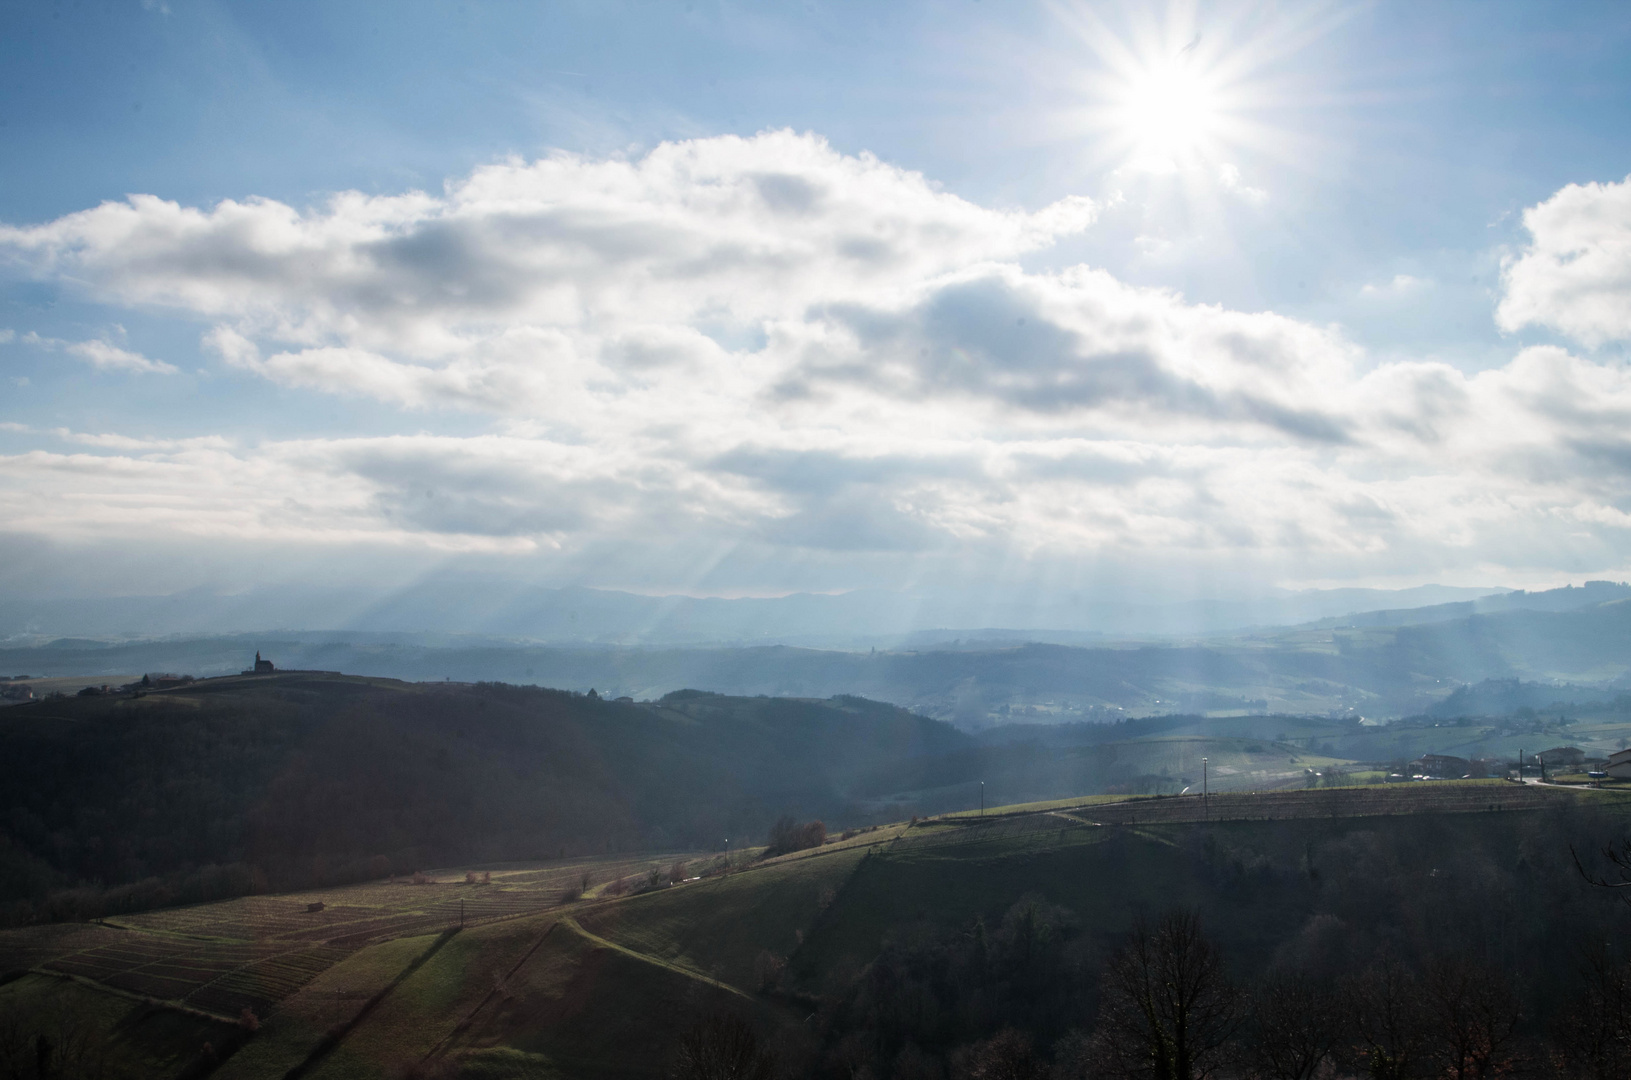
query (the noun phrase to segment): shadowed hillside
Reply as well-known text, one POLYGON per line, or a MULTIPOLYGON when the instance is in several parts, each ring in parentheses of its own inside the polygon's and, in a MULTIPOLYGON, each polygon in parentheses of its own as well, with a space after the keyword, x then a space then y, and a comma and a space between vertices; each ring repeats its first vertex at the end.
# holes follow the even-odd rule
POLYGON ((784 812, 836 821, 865 818, 848 793, 856 778, 876 764, 959 750, 969 739, 942 723, 857 698, 817 702, 680 693, 652 706, 613 702, 567 692, 494 685, 409 684, 332 675, 294 673, 212 680, 154 694, 60 697, 0 711, 0 788, 6 800, 0 827, 0 891, 13 919, 55 917, 405 873, 430 864, 717 846, 730 837, 758 837, 784 812))

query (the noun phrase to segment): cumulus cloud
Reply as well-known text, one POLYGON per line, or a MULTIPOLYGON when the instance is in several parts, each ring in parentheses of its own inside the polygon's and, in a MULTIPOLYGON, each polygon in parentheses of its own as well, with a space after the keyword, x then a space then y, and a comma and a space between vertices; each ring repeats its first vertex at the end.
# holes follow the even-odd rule
POLYGON ((608 319, 622 325, 634 310, 655 322, 683 322, 716 309, 743 320, 796 314, 811 303, 876 295, 982 259, 1009 258, 1087 226, 1096 214, 1093 202, 1076 197, 1034 213, 992 211, 939 191, 924 178, 871 157, 839 155, 821 139, 780 131, 748 139, 729 137, 663 145, 639 160, 594 160, 571 154, 487 166, 438 193, 377 197, 350 191, 307 213, 271 200, 225 201, 206 211, 140 195, 27 228, 0 228, 0 244, 37 273, 70 276, 121 302, 171 306, 192 314, 240 319, 288 341, 316 344, 334 340, 431 359, 454 355, 496 322, 592 327, 608 319))
MULTIPOLYGON (((39 277, 74 283, 107 304, 170 310, 197 323, 219 365, 287 386, 384 402, 409 413, 400 435, 238 442, 207 433, 169 441, 65 432, 52 445, 0 458, 0 515, 51 536, 180 535, 255 543, 364 544, 472 553, 539 553, 605 574, 611 549, 646 567, 737 557, 760 565, 879 559, 894 566, 1069 566, 1089 558, 1258 559, 1264 567, 1320 563, 1326 576, 1432 573, 1437 567, 1616 566, 1631 549, 1631 381, 1620 371, 1553 347, 1523 350, 1508 364, 1473 374, 1433 360, 1376 362, 1333 327, 1191 302, 1168 290, 1135 287, 1093 268, 1027 269, 1020 258, 1093 223, 1094 203, 1073 198, 1033 211, 979 207, 872 156, 842 154, 813 136, 780 132, 664 145, 639 158, 600 160, 566 154, 486 166, 434 193, 338 195, 312 210, 254 198, 195 209, 143 195, 0 234, 0 251, 39 277)), ((152 361, 99 342, 106 365, 152 361)), ((1508 267, 1510 304, 1526 279, 1522 260, 1508 267)), ((1534 215, 1537 251, 1554 228, 1534 215)), ((1401 276, 1377 293, 1418 287, 1401 276)))
POLYGON ((1104 421, 1214 423, 1236 428, 1267 427, 1294 438, 1341 442, 1349 437, 1341 399, 1332 394, 1351 378, 1356 351, 1335 334, 1272 315, 1250 315, 1188 304, 1170 293, 1128 287, 1102 272, 1081 268, 1054 275, 1026 274, 1013 267, 987 269, 938 281, 911 304, 890 310, 867 305, 835 306, 826 314, 845 334, 842 340, 829 339, 792 374, 790 392, 826 382, 854 382, 904 400, 955 397, 1065 419, 1095 412, 1104 421))
POLYGON ((1497 311, 1497 321, 1508 332, 1532 325, 1549 327, 1589 346, 1631 338, 1631 179, 1618 183, 1570 184, 1522 215, 1531 237, 1530 245, 1503 266, 1504 294, 1497 311))

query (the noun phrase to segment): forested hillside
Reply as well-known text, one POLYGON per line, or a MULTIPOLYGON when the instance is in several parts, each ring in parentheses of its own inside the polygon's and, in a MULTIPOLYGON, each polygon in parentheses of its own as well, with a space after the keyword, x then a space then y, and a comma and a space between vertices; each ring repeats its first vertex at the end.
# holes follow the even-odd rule
POLYGON ((939 722, 856 698, 817 702, 677 693, 655 706, 613 702, 567 692, 494 685, 410 684, 337 676, 291 674, 214 680, 160 693, 55 698, 0 711, 0 897, 12 922, 383 876, 451 862, 532 859, 639 849, 713 848, 732 837, 758 843, 783 813, 837 820, 862 816, 847 794, 857 776, 881 763, 959 750, 968 738, 939 722))

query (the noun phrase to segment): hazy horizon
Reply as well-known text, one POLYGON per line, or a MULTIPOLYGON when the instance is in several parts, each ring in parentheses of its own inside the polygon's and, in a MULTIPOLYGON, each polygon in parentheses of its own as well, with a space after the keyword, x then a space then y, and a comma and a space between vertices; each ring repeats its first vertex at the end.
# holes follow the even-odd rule
POLYGON ((914 594, 874 589, 840 593, 728 598, 633 594, 614 590, 523 588, 499 579, 454 579, 420 583, 392 593, 307 587, 263 588, 227 595, 202 588, 170 595, 10 598, 0 612, 0 643, 63 637, 132 639, 204 634, 359 632, 403 638, 472 636, 528 642, 638 645, 782 643, 841 649, 919 643, 970 635, 1063 642, 1191 636, 1287 625, 1364 612, 1414 609, 1504 594, 1508 589, 1425 586, 1402 590, 1310 590, 1178 600, 1065 597, 1052 604, 990 603, 951 594, 914 594))

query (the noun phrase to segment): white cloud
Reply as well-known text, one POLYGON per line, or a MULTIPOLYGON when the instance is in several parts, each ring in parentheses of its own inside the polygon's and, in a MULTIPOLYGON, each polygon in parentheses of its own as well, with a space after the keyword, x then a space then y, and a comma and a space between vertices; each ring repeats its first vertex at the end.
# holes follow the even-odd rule
POLYGON ((1220 186, 1247 202, 1257 205, 1265 203, 1268 198, 1267 192, 1259 188, 1250 186, 1245 183, 1237 166, 1225 162, 1218 169, 1217 178, 1220 186))
POLYGON ((179 369, 165 362, 153 360, 138 353, 122 349, 100 340, 82 341, 65 345, 65 351, 104 370, 125 370, 148 373, 167 374, 177 374, 179 369))
POLYGON ((1414 293, 1430 285, 1428 281, 1411 275, 1397 274, 1390 281, 1383 283, 1368 283, 1361 287, 1360 292, 1363 297, 1384 297, 1399 296, 1414 293))
POLYGON ((102 340, 92 340, 73 342, 47 337, 31 332, 18 339, 25 343, 43 348, 62 351, 88 362, 98 369, 155 374, 177 374, 179 369, 168 363, 151 359, 141 354, 120 348, 102 340))
POLYGON ((1541 204, 1525 210, 1523 220, 1532 240, 1522 253, 1506 261, 1503 273, 1505 292, 1497 311, 1497 321, 1504 330, 1513 331, 1532 325, 1549 327, 1589 346, 1631 338, 1631 180, 1618 183, 1569 184, 1541 204))
MULTIPOLYGON (((63 433, 75 452, 42 449, 0 458, 0 518, 49 536, 184 536, 262 543, 545 555, 605 583, 685 588, 695 567, 733 558, 753 565, 924 568, 1076 567, 1104 558, 1256 566, 1271 576, 1425 575, 1443 567, 1606 567, 1630 562, 1631 378, 1557 348, 1526 349, 1504 366, 1472 374, 1438 362, 1376 362, 1332 327, 1198 303, 1091 269, 1025 270, 1019 257, 1092 222, 1093 203, 1071 199, 1033 213, 976 207, 905 171, 786 132, 666 145, 637 160, 594 160, 568 155, 488 166, 434 194, 339 195, 312 212, 254 199, 199 210, 140 196, 32 227, 0 229, 0 247, 44 278, 75 281, 109 304, 169 308, 205 327, 204 344, 223 366, 310 391, 357 396, 413 411, 409 433, 344 439, 171 440, 63 433), (469 413, 435 432, 440 408, 469 413)), ((1375 293, 1400 294, 1426 285, 1401 274, 1375 293)))
POLYGON ((496 324, 522 323, 591 329, 636 315, 654 322, 685 322, 718 310, 743 321, 795 315, 811 304, 873 296, 979 260, 1011 257, 1090 224, 1096 209, 1088 199, 1069 199, 1034 214, 986 210, 934 189, 924 178, 864 156, 843 156, 813 137, 773 131, 751 139, 729 137, 663 145, 638 161, 592 160, 568 154, 488 166, 434 194, 375 197, 349 191, 308 213, 271 200, 225 201, 206 211, 140 195, 27 228, 0 228, 0 245, 40 274, 68 275, 119 302, 171 306, 196 315, 234 320, 293 344, 350 344, 430 360, 459 354, 496 324))
POLYGON ((59 427, 51 429, 50 433, 60 439, 79 444, 128 452, 143 451, 172 451, 180 449, 228 449, 233 445, 232 441, 224 436, 212 435, 178 439, 133 437, 115 433, 87 433, 59 427))

